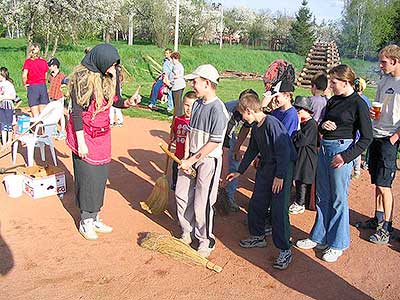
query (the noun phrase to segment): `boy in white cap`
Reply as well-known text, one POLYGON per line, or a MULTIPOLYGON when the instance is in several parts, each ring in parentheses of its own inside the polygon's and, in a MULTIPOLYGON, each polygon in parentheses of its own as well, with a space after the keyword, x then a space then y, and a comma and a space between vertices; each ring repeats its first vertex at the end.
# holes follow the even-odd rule
POLYGON ((215 247, 215 239, 213 233, 213 206, 216 201, 219 181, 222 165, 222 147, 228 120, 228 114, 224 104, 216 95, 216 90, 219 80, 218 71, 210 64, 200 66, 190 74, 185 76, 185 80, 191 80, 193 89, 198 98, 192 108, 192 113, 185 145, 185 155, 180 168, 175 191, 178 217, 182 232, 181 240, 190 245, 194 237, 199 240, 198 254, 207 258, 215 247), (191 177, 189 170, 192 166, 197 172, 196 178, 191 177))

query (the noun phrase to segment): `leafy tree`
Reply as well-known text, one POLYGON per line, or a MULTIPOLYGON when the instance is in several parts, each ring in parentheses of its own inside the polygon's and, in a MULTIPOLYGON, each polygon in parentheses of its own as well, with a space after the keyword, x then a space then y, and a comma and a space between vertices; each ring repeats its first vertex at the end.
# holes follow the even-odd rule
POLYGON ((291 34, 289 46, 290 50, 300 55, 306 55, 313 44, 315 39, 312 29, 313 27, 312 14, 307 6, 308 4, 307 0, 303 0, 303 1, 299 10, 296 14, 296 20, 293 22, 290 33, 291 34))

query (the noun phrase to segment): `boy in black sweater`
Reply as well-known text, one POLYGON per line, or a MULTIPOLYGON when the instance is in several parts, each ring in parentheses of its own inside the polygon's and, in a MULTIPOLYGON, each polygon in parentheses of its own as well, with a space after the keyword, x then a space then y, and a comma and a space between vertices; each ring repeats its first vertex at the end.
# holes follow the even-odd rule
POLYGON ((288 206, 286 194, 290 191, 291 180, 286 179, 292 177, 293 164, 296 159, 296 152, 285 127, 273 116, 264 114, 259 100, 258 95, 248 94, 239 99, 238 110, 242 115, 244 120, 251 124, 253 122, 251 137, 249 146, 239 167, 238 172, 231 173, 227 176, 227 180, 230 181, 244 173, 258 153, 261 157, 260 164, 257 169, 254 189, 252 197, 249 204, 248 217, 248 221, 250 237, 240 241, 240 246, 245 248, 262 247, 266 247, 266 243, 264 230, 266 217, 265 212, 269 204, 271 204, 272 224, 274 229, 272 235, 274 244, 280 251, 279 255, 272 267, 279 269, 286 269, 292 260, 290 237, 290 226, 288 214, 288 206))

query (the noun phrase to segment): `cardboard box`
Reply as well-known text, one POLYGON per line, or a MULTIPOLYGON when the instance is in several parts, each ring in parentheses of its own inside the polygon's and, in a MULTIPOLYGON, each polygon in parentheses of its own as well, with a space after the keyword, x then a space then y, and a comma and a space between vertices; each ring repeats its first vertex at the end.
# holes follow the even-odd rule
POLYGON ((29 195, 34 199, 35 199, 66 193, 66 185, 65 174, 63 170, 57 167, 53 166, 44 167, 38 166, 30 166, 32 167, 20 168, 18 169, 18 173, 24 176, 23 183, 23 189, 25 193, 29 195))

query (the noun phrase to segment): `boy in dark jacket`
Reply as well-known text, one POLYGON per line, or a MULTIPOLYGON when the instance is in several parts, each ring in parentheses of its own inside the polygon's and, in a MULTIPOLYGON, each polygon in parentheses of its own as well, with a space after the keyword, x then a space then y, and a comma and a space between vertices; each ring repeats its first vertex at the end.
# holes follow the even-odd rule
POLYGON ((315 180, 317 162, 317 158, 318 124, 312 117, 313 112, 310 97, 297 96, 295 100, 294 107, 296 108, 299 119, 300 127, 293 139, 293 143, 296 148, 298 156, 297 158, 294 175, 294 179, 296 184, 296 200, 289 208, 289 214, 299 214, 305 212, 305 204, 309 204, 311 193, 311 187, 315 180))
POLYGON ((279 269, 286 269, 292 260, 290 237, 290 226, 288 214, 288 197, 285 196, 290 190, 292 175, 293 164, 296 159, 296 152, 286 129, 279 120, 270 115, 265 115, 262 110, 258 95, 248 94, 243 97, 239 100, 238 110, 242 115, 244 120, 250 124, 255 123, 252 128, 250 143, 237 172, 230 173, 227 177, 228 182, 243 174, 255 157, 260 154, 260 163, 257 169, 254 189, 252 197, 249 204, 248 217, 248 221, 250 237, 240 241, 240 246, 245 248, 266 247, 265 232, 266 210, 269 204, 271 204, 272 225, 274 229, 272 235, 274 244, 280 251, 279 255, 272 267, 279 269))

